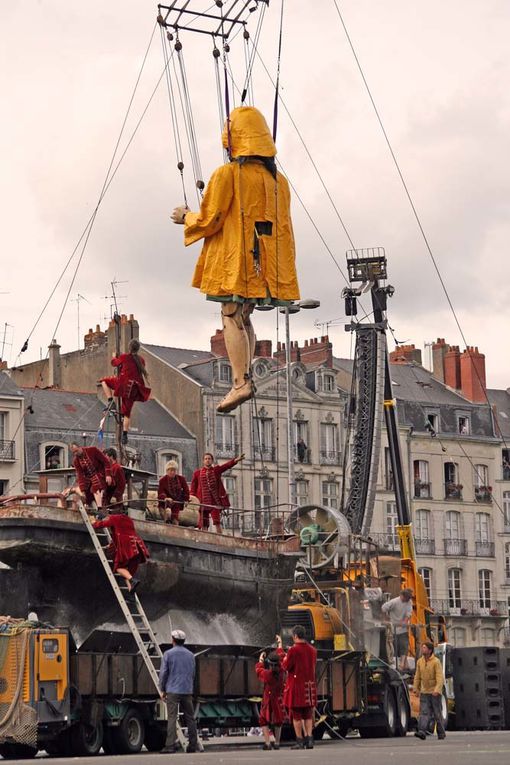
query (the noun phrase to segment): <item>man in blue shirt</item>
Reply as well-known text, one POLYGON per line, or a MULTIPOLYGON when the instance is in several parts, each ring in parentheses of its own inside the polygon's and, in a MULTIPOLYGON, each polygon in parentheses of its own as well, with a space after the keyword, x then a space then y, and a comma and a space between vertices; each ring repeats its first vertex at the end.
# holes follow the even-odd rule
POLYGON ((186 752, 197 752, 197 731, 192 700, 192 696, 195 673, 195 658, 192 652, 183 646, 187 637, 183 631, 178 629, 171 632, 173 647, 164 653, 159 679, 161 698, 166 701, 168 716, 166 745, 160 752, 165 753, 175 753, 177 720, 179 705, 184 717, 184 723, 188 730, 189 743, 186 752))

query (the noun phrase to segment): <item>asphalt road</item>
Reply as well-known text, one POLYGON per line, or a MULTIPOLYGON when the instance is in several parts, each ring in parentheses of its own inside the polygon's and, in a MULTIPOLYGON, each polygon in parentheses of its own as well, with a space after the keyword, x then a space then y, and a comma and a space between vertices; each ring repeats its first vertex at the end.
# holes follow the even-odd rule
MULTIPOLYGON (((343 765, 410 765, 430 765, 437 757, 451 765, 497 765, 510 763, 510 731, 489 732, 451 732, 443 742, 431 737, 423 742, 410 734, 405 738, 366 740, 352 738, 342 741, 325 740, 317 744, 313 750, 303 751, 293 751, 287 745, 278 751, 264 752, 258 739, 222 739, 220 743, 206 743, 206 750, 199 754, 181 754, 169 755, 151 754, 143 752, 138 755, 101 756, 88 758, 61 758, 53 760, 59 765, 74 765, 78 762, 82 765, 130 764, 155 765, 174 759, 186 765, 264 765, 277 762, 281 765, 296 765, 296 761, 309 764, 329 763, 343 765)), ((39 755, 36 761, 40 761, 44 756, 39 755)), ((28 763, 34 760, 16 761, 28 763)))

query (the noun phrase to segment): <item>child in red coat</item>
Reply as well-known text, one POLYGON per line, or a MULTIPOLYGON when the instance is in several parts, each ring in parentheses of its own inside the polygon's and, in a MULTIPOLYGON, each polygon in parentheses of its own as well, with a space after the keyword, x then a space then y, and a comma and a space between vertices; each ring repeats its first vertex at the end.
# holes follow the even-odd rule
POLYGON ((283 670, 281 666, 281 659, 285 654, 280 647, 267 656, 265 652, 261 653, 259 661, 256 665, 255 670, 258 677, 264 684, 263 695, 260 712, 259 723, 262 729, 265 741, 263 750, 279 749, 281 730, 284 719, 283 692, 285 682, 283 670), (271 728, 274 735, 274 743, 270 741, 271 728))

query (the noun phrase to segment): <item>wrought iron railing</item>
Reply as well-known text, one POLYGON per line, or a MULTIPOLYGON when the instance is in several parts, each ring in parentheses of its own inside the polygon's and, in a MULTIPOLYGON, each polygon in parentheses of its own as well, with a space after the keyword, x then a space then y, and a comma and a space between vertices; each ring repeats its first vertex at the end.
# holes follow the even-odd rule
POLYGON ((415 549, 417 554, 430 555, 434 555, 436 551, 435 548, 435 540, 426 538, 415 538, 415 549))
POLYGON ((325 465, 340 465, 340 452, 335 450, 324 450, 320 449, 320 464, 325 465))
POLYGON ((399 539, 397 534, 387 533, 371 533, 368 538, 372 541, 376 543, 381 550, 396 551, 400 551, 400 546, 399 539))
POLYGON ((459 484, 456 484, 448 481, 445 485, 445 500, 462 500, 462 492, 463 486, 459 484))
POLYGON ((495 557, 495 542, 487 542, 475 541, 475 555, 481 557, 495 557))
POLYGON ((274 447, 266 446, 254 445, 254 455, 256 459, 261 459, 265 461, 274 462, 275 458, 276 451, 274 447))
POLYGON ((431 486, 430 482, 415 481, 414 488, 414 497, 424 499, 431 498, 431 486))
POLYGON ((220 442, 215 444, 215 458, 228 458, 230 459, 238 455, 238 451, 239 447, 238 444, 229 442, 220 442))
POLYGON ((500 618, 506 618, 508 611, 508 606, 505 601, 501 601, 483 598, 466 598, 451 597, 442 599, 430 599, 431 606, 435 613, 447 616, 470 616, 500 618))
POLYGON ((481 486, 474 486, 474 497, 476 502, 485 503, 492 503, 492 492, 491 487, 481 486))
POLYGON ((444 539, 444 552, 445 556, 465 556, 468 554, 467 549, 467 539, 459 539, 451 538, 449 539, 444 539))
POLYGON ((12 440, 0 440, 0 461, 15 461, 15 442, 12 440))

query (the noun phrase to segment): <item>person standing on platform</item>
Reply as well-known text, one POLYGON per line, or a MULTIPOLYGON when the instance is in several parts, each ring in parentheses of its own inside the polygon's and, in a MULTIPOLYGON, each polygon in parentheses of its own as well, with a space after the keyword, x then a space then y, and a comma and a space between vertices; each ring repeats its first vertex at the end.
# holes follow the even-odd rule
POLYGON ((113 483, 106 488, 103 497, 103 502, 104 506, 113 508, 122 509, 123 497, 126 486, 126 479, 123 466, 117 462, 117 451, 113 448, 108 448, 103 451, 111 462, 111 468, 113 483))
POLYGON ((244 459, 244 454, 220 465, 214 465, 214 456, 210 453, 205 453, 203 457, 203 467, 194 472, 189 492, 200 500, 199 521, 199 529, 207 531, 209 527, 209 520, 211 516, 217 533, 222 533, 221 522, 221 510, 230 507, 228 495, 221 479, 222 473, 230 469, 244 459))
POLYGON ((145 366, 145 360, 139 354, 140 344, 138 340, 132 339, 129 344, 127 354, 122 354, 118 357, 114 355, 111 362, 112 366, 119 368, 119 376, 101 378, 101 383, 108 400, 106 410, 114 411, 114 403, 113 396, 121 397, 121 414, 123 422, 122 444, 127 444, 131 414, 135 401, 147 401, 150 397, 151 389, 145 384, 148 379, 148 375, 145 366))
POLYGON ((183 646, 187 637, 184 631, 177 629, 171 633, 173 647, 164 653, 159 677, 160 691, 161 698, 167 703, 167 735, 165 745, 160 753, 172 753, 176 752, 177 724, 179 706, 184 718, 184 724, 187 728, 189 742, 186 752, 197 752, 198 746, 197 728, 194 713, 192 696, 195 674, 195 658, 192 652, 183 646))
POLYGON ((289 716, 293 724, 296 740, 293 749, 313 749, 314 744, 313 735, 313 721, 314 709, 317 703, 316 670, 317 651, 305 638, 305 628, 301 625, 297 625, 292 629, 293 644, 283 659, 282 668, 288 672, 284 694, 284 703, 289 711, 289 716))
POLYGON ((409 641, 409 626, 412 614, 412 597, 413 591, 409 588, 404 588, 399 595, 383 604, 381 610, 388 617, 393 632, 395 660, 396 668, 402 672, 407 669, 408 665, 409 641))
POLYGON ((113 483, 111 461, 101 450, 93 446, 87 447, 72 441, 70 445, 70 450, 73 456, 73 466, 76 472, 77 486, 69 487, 64 490, 63 495, 67 496, 78 489, 85 501, 86 505, 90 507, 94 501, 100 510, 103 505, 103 494, 113 483))
POLYGON ((413 693, 419 696, 420 704, 418 728, 414 735, 424 741, 431 722, 435 720, 438 740, 445 739, 446 735, 442 717, 442 693, 444 682, 444 676, 440 660, 434 654, 434 646, 432 642, 427 641, 422 644, 421 651, 422 655, 417 662, 413 686, 413 693))
POLYGON ((174 459, 167 462, 165 469, 167 473, 159 479, 158 494, 158 506, 162 512, 165 522, 179 525, 179 515, 185 503, 189 501, 190 493, 186 479, 181 475, 177 474, 178 464, 174 459))

